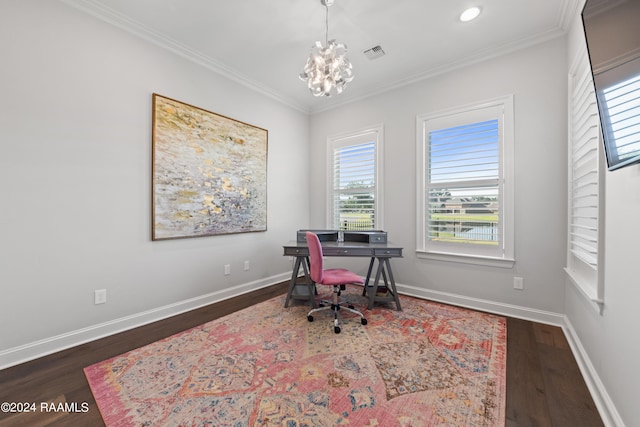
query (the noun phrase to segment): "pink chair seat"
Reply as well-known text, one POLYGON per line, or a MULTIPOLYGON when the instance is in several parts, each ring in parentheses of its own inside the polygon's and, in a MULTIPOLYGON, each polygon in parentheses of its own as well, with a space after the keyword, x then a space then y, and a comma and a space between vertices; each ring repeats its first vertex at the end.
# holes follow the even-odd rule
POLYGON ((325 285, 331 285, 354 284, 364 284, 364 280, 358 275, 349 270, 340 268, 335 268, 333 269, 325 269, 323 272, 323 278, 320 284, 325 285))

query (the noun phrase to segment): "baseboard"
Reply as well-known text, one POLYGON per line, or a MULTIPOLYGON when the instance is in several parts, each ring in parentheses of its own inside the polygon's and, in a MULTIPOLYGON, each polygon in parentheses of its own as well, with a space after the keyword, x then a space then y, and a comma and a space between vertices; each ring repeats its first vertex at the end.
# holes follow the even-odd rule
POLYGON ((508 304, 450 293, 406 285, 396 283, 398 293, 453 305, 496 314, 562 327, 565 323, 565 316, 561 314, 557 313, 508 304))
POLYGON ((200 296, 117 319, 55 336, 9 349, 0 352, 0 370, 13 366, 111 335, 138 327, 211 304, 279 283, 290 279, 290 273, 284 273, 275 276, 246 283, 200 296))
POLYGON ((568 317, 565 317, 565 322, 563 329, 583 377, 599 412, 603 422, 606 427, 626 427, 604 386, 580 340, 568 317))

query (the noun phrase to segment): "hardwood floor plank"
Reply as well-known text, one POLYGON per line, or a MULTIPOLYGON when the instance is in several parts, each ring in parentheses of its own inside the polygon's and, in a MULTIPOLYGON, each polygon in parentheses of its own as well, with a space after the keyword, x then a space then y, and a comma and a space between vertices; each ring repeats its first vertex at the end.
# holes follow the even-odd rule
MULTIPOLYGON (((88 413, 68 413, 45 412, 18 414, 0 413, 0 427, 20 426, 41 427, 67 427, 104 426, 103 422, 83 371, 84 367, 123 353, 285 293, 289 282, 278 284, 160 321, 85 344, 7 369, 0 370, 0 402, 56 402, 62 399, 67 402, 88 403, 88 413)), ((507 317, 507 330, 506 427, 528 427, 603 426, 601 421, 561 329, 507 317)))
POLYGON ((561 328, 549 325, 539 324, 534 324, 533 332, 536 338, 537 343, 554 347, 560 349, 566 350, 570 350, 570 347, 567 341, 561 328))
POLYGON ((555 328, 555 331, 550 331, 551 326, 546 325, 534 324, 533 328, 537 331, 535 335, 553 336, 553 340, 544 340, 537 345, 542 368, 542 374, 547 390, 550 414, 556 425, 562 426, 574 425, 584 427, 604 427, 596 407, 589 393, 566 339, 559 328, 555 328))
POLYGON ((507 318, 507 377, 506 386, 507 396, 506 413, 506 427, 531 427, 529 426, 549 427, 553 426, 548 407, 544 381, 541 371, 541 367, 537 351, 537 344, 531 322, 515 319, 507 318))

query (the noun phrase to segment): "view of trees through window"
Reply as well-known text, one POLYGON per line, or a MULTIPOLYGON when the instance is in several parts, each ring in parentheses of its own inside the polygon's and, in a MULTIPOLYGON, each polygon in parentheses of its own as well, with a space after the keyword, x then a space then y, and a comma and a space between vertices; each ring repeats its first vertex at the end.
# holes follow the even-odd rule
POLYGON ((459 195, 454 197, 450 191, 442 189, 434 189, 429 192, 429 217, 430 223, 428 239, 436 241, 443 241, 497 245, 499 240, 498 216, 498 195, 459 195))
POLYGON ((339 229, 354 231, 359 230, 369 230, 374 228, 374 208, 375 204, 374 193, 369 191, 361 191, 369 187, 361 183, 353 183, 349 186, 357 192, 344 194, 339 201, 339 229))

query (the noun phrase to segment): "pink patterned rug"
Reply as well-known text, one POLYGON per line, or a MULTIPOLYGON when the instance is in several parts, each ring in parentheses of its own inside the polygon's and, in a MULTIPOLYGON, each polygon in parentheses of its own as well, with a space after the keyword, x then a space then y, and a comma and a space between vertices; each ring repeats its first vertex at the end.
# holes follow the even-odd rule
MULTIPOLYGON (((319 426, 505 426, 506 322, 504 318, 418 299, 401 296, 403 312, 381 306, 364 312, 369 324, 362 326, 358 317, 342 311, 342 333, 335 335, 329 313, 318 313, 310 324, 305 317, 309 307, 300 305, 285 309, 283 295, 135 350, 85 368, 85 372, 106 426, 213 426, 284 426, 288 427, 319 426)), ((351 291, 358 307, 367 307, 355 289, 351 291)))

